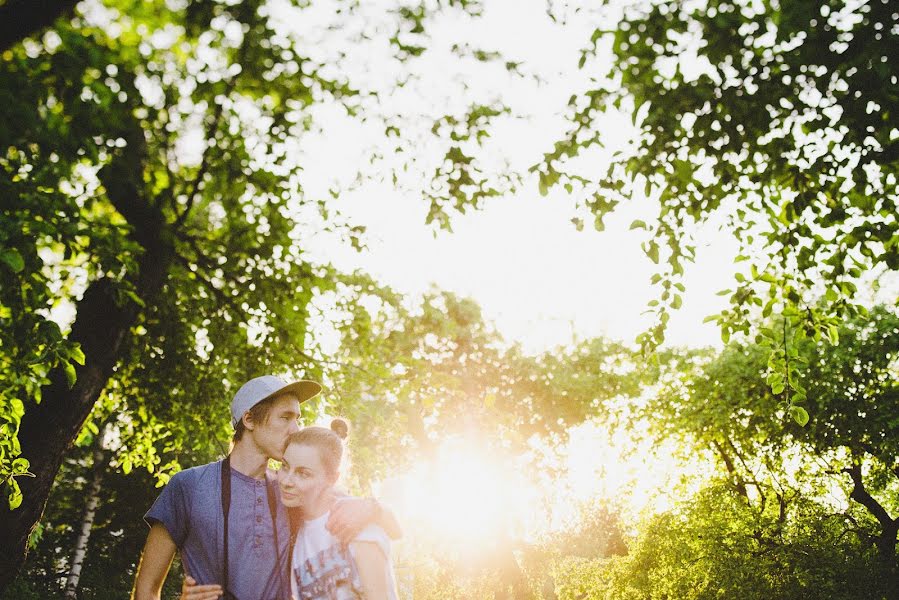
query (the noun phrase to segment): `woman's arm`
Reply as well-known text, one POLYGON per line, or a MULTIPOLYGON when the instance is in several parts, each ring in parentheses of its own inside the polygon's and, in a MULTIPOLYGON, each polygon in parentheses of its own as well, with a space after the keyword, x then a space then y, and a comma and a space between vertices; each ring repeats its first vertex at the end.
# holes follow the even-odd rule
POLYGON ((387 563, 387 558, 381 548, 376 542, 359 541, 349 544, 359 573, 365 600, 387 600, 391 598, 396 598, 396 592, 392 588, 392 581, 388 574, 387 563))

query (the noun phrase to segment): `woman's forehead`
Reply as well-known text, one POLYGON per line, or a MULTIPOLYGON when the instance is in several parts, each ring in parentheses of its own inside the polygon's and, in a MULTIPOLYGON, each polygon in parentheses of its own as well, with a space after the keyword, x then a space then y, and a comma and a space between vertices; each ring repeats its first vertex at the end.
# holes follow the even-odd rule
POLYGON ((306 444, 291 443, 287 447, 284 454, 284 459, 292 468, 304 467, 314 469, 318 469, 322 468, 321 458, 318 449, 313 446, 306 444))

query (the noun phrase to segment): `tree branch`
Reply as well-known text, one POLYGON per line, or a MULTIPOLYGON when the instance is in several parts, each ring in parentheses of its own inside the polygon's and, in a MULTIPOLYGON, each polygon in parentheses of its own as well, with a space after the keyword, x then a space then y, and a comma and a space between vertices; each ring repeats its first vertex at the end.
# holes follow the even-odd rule
POLYGON ((849 467, 843 469, 843 472, 849 475, 853 483, 853 489, 849 497, 865 507, 880 523, 884 529, 895 527, 896 521, 890 517, 886 510, 865 488, 861 470, 861 465, 857 463, 849 467))
POLYGON ((745 483, 737 473, 732 460, 726 452, 718 440, 713 440, 712 445, 724 462, 727 471, 733 480, 738 492, 749 502, 749 498, 747 489, 745 483))

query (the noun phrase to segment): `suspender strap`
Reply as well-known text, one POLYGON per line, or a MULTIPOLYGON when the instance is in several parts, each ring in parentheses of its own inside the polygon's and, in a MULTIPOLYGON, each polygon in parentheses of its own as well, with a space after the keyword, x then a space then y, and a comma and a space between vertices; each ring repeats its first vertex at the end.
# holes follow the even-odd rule
MULTIPOLYGON (((281 555, 281 550, 279 542, 279 537, 277 521, 278 501, 277 493, 273 490, 273 486, 266 474, 265 478, 268 503, 272 525, 276 562, 276 569, 279 575, 279 585, 283 587, 284 580, 282 579, 283 573, 280 567, 281 555)), ((287 568, 289 570, 289 563, 287 568)))
MULTIPOLYGON (((230 455, 221 462, 221 500, 223 519, 223 536, 224 540, 223 549, 223 573, 222 578, 223 588, 227 593, 229 590, 229 559, 228 555, 229 539, 228 527, 231 498, 231 478, 230 455)), ((273 534, 276 560, 275 568, 279 574, 279 585, 283 587, 283 573, 280 567, 281 555, 277 522, 278 498, 267 475, 265 481, 273 534)))
POLYGON ((230 457, 226 457, 222 462, 221 467, 221 500, 223 519, 223 565, 222 586, 224 590, 229 590, 229 576, 228 572, 229 562, 228 552, 229 542, 229 534, 228 529, 231 495, 231 480, 230 457))

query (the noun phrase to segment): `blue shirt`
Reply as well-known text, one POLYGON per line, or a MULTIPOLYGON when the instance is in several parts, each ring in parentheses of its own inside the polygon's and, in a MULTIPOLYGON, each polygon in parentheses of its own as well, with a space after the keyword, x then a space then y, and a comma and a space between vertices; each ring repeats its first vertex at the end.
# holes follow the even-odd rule
MULTIPOLYGON (((290 597, 288 575, 289 547, 289 524, 286 510, 281 504, 273 472, 268 472, 265 480, 257 480, 231 468, 231 500, 229 512, 229 590, 240 600, 283 600, 290 597), (280 548, 276 551, 266 487, 267 481, 276 497, 276 518, 280 548)), ((223 584, 223 519, 221 495, 221 461, 181 471, 173 476, 144 517, 149 524, 159 522, 166 528, 179 550, 184 570, 200 584, 223 584)))

